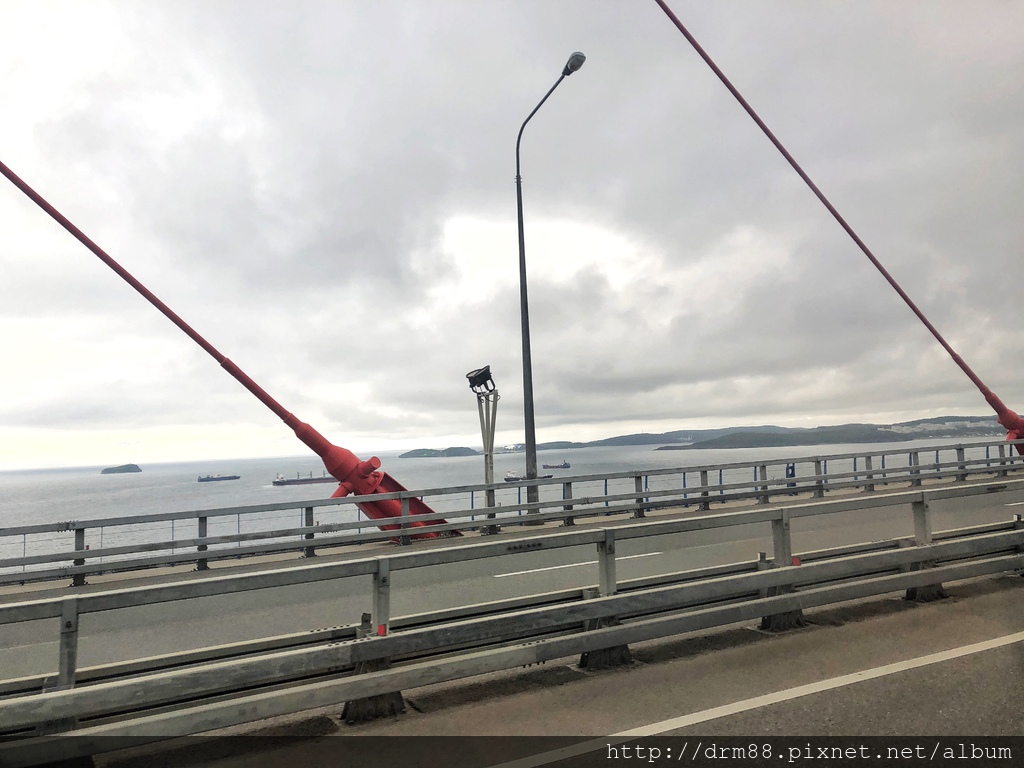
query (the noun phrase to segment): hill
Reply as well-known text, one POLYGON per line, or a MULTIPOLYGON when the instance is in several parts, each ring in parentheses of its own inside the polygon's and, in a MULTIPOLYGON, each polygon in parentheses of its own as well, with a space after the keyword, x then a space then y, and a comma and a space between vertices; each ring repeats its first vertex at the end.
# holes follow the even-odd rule
POLYGON ((398 458, 432 458, 445 457, 443 458, 481 455, 481 451, 466 447, 451 447, 444 449, 417 449, 401 454, 398 458))
MULTIPOLYGON (((1006 434, 994 416, 941 416, 887 425, 862 424, 858 423, 810 428, 791 428, 772 425, 744 426, 699 430, 678 430, 662 433, 635 433, 586 442, 555 441, 538 444, 538 450, 561 450, 588 447, 648 445, 659 446, 654 450, 676 450, 710 448, 738 448, 860 443, 894 442, 927 438, 951 438, 1000 436, 1006 434)), ((463 447, 440 450, 418 449, 401 454, 400 458, 444 457, 480 455, 481 451, 463 447)), ((520 445, 496 449, 494 453, 519 453, 525 449, 520 445)))
POLYGON ((1004 431, 993 417, 938 417, 888 425, 852 424, 818 427, 809 429, 772 427, 768 429, 758 428, 740 428, 683 445, 663 445, 656 450, 793 446, 852 443, 873 443, 894 442, 925 438, 957 438, 1001 435, 1004 431))
POLYGON ((137 464, 125 464, 117 466, 105 468, 101 470, 100 474, 138 473, 143 471, 137 464))

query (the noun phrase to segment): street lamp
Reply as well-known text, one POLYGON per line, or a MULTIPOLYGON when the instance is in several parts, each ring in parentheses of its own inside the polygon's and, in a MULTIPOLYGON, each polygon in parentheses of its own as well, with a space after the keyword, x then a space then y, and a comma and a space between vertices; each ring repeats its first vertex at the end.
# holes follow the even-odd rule
MULTIPOLYGON (((489 486, 494 484, 493 459, 497 403, 500 397, 491 375, 489 365, 473 371, 466 375, 470 388, 477 396, 485 463, 485 481, 489 486)), ((495 492, 492 486, 486 490, 486 506, 492 509, 495 505, 495 492)), ((500 526, 492 524, 481 529, 482 534, 494 534, 500 532, 500 526)), ((496 514, 490 513, 487 518, 494 519, 496 514)))
MULTIPOLYGON (((574 52, 569 58, 559 78, 524 121, 518 135, 516 145, 516 178, 518 221, 519 256, 524 393, 526 468, 526 478, 530 480, 537 478, 537 455, 529 320, 523 215, 522 188, 520 169, 520 145, 523 132, 527 124, 565 77, 580 69, 586 58, 582 52, 574 52)), ((539 497, 537 485, 532 485, 527 488, 527 503, 537 502, 539 497)))

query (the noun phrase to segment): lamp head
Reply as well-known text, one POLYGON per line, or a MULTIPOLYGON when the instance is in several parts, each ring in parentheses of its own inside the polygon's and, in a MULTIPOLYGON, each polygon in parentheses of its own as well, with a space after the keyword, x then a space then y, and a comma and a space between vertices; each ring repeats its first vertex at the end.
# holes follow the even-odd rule
POLYGON ((469 385, 472 391, 478 394, 485 394, 495 390, 495 385, 491 376, 489 365, 466 374, 469 381, 469 385))
POLYGON ((563 70, 563 76, 567 76, 575 72, 581 68, 586 59, 585 55, 581 52, 577 51, 570 56, 563 70))

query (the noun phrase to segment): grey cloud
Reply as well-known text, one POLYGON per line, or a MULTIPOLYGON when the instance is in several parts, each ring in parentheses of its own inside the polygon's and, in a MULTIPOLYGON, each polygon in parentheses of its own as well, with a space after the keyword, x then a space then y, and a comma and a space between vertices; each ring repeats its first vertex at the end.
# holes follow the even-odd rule
MULTIPOLYGON (((443 246, 443 223, 454 214, 515 222, 514 154, 516 131, 576 48, 589 58, 540 111, 523 136, 523 171, 538 417, 543 426, 702 418, 758 420, 758 415, 845 414, 968 409, 984 412, 972 388, 653 3, 516 1, 483 3, 308 3, 299 11, 276 3, 116 5, 139 44, 129 68, 103 74, 36 131, 61 199, 163 298, 297 413, 322 417, 334 431, 408 436, 476 432, 464 371, 489 362, 498 376, 509 431, 522 417, 518 291, 509 279, 484 296, 437 294, 458 269, 443 246), (530 225, 558 219, 585 222, 625 236, 657 270, 626 292, 593 269, 556 281, 536 256, 530 225), (747 275, 742 258, 716 265, 715 250, 735 232, 754 232, 753 246, 784 250, 784 263, 747 275), (198 110, 171 140, 139 110, 156 95, 198 110), (209 90, 214 106, 193 100, 209 90)), ((1021 51, 1006 34, 1023 12, 996 2, 970 14, 960 4, 898 5, 727 2, 708 5, 677 2, 675 10, 923 310, 997 390, 1016 388, 1005 361, 1019 356, 1020 215, 1021 51)), ((122 389, 123 415, 172 423, 257 417, 247 394, 183 364, 157 395, 122 389), (212 387, 209 409, 195 407, 204 387, 212 387)), ((4 313, 35 314, 38 275, 48 276, 55 302, 45 311, 116 317, 133 305, 106 277, 45 262, 33 276, 23 262, 0 290, 4 313)), ((100 389, 53 405, 50 421, 97 423, 117 418, 100 389)), ((155 317, 137 321, 140 332, 176 335, 155 317)), ((515 261, 490 254, 494 268, 514 274, 515 261)))

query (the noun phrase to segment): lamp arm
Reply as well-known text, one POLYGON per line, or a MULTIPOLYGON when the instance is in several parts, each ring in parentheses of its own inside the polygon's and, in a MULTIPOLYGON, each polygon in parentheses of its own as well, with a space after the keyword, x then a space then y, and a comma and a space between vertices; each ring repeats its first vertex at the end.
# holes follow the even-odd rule
POLYGON ((527 124, 549 97, 562 81, 566 77, 563 73, 531 112, 523 123, 517 136, 516 149, 516 176, 517 182, 520 178, 520 146, 522 135, 527 124))

